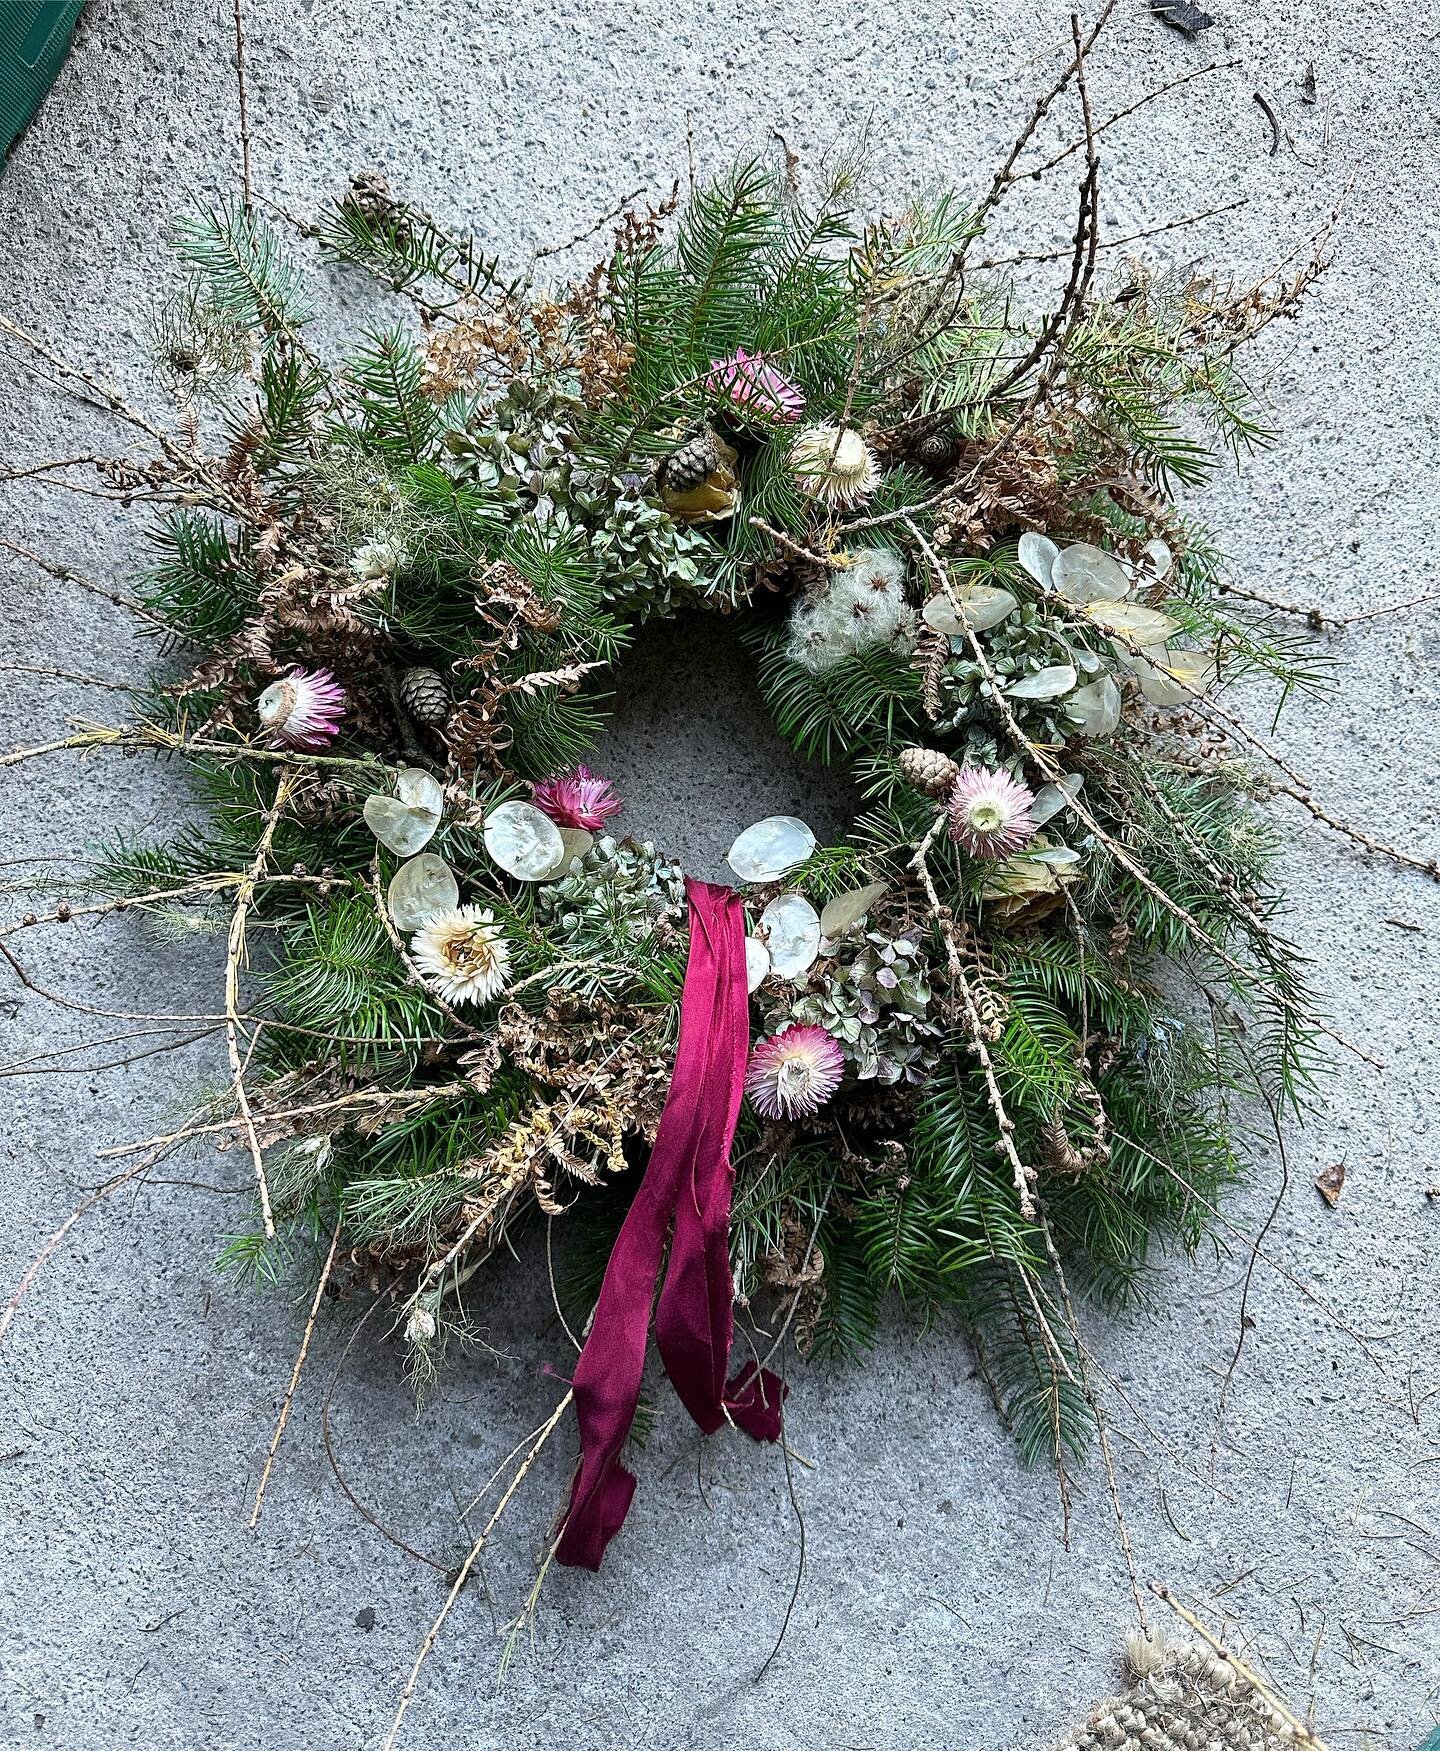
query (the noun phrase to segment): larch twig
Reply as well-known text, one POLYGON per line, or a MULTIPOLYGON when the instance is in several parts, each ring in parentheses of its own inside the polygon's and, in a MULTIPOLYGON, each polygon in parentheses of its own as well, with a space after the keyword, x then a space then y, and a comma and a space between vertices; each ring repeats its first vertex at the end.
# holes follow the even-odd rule
POLYGON ((262 1470, 248 1527, 253 1531, 258 1524, 271 1473, 305 1363, 323 1299, 334 1265, 342 1228, 342 1222, 337 1220, 304 1329, 302 1339, 284 1395, 262 1470))
POLYGON ((293 788, 294 777, 287 773, 281 776, 252 864, 237 888, 228 939, 224 985, 227 1051, 232 1068, 234 1096, 247 1141, 257 1184, 263 1229, 267 1238, 275 1238, 276 1230, 262 1150, 251 1109, 239 1047, 239 970, 245 956, 247 917, 257 881, 263 873, 283 810, 293 788))
POLYGON ((489 1538, 543 1446, 573 1400, 573 1390, 565 1394, 541 1429, 482 1531, 472 1546, 457 1574, 441 1609, 424 1639, 405 1686, 382 1751, 394 1751, 405 1716, 413 1702, 421 1671, 437 1640, 444 1624, 489 1538))

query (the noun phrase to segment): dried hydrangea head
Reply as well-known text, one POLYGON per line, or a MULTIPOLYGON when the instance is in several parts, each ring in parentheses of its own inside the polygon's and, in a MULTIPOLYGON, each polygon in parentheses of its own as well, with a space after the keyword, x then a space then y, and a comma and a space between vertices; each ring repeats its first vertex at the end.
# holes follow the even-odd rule
POLYGON ((797 1023, 759 1042, 753 1050, 746 1075, 746 1089, 754 1106, 766 1118, 790 1119, 812 1115, 833 1096, 843 1078, 844 1056, 840 1043, 822 1027, 797 1023))
POLYGON ((490 910, 469 905, 438 912, 410 939, 414 964, 428 985, 447 1003, 486 1003, 507 986, 510 959, 509 948, 490 910))
POLYGON ((967 765, 961 769, 949 794, 948 805, 950 834, 967 852, 979 857, 1006 858, 1024 847, 1035 834, 1037 824, 1030 813, 1035 801, 1033 793, 1004 770, 967 765))
POLYGON ((790 458, 792 472, 801 491, 837 511, 852 508, 868 497, 880 480, 880 468, 872 450, 856 430, 826 423, 810 426, 795 439, 790 458))
POLYGON ((265 688, 256 702, 256 714, 272 746, 312 752, 323 750, 335 736, 345 711, 345 692, 328 669, 308 671, 297 665, 284 677, 265 688))
POLYGON ((580 764, 570 773, 550 778, 534 786, 534 805, 558 825, 598 832, 623 808, 609 780, 592 774, 586 766, 580 764))
POLYGON ((805 405, 805 394, 794 381, 765 360, 763 354, 750 355, 741 347, 729 358, 712 360, 705 386, 726 397, 743 413, 754 414, 782 423, 795 423, 802 416, 805 405))

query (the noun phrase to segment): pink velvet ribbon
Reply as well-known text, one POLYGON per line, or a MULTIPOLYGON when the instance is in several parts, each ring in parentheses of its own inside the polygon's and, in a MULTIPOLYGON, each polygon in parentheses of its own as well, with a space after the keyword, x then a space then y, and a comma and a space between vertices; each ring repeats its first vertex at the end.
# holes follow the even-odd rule
POLYGON ((674 1388, 697 1425, 709 1435, 729 1420, 756 1439, 776 1441, 782 1429, 783 1382, 751 1361, 726 1383, 733 1331, 733 1295, 729 1259, 729 1223, 733 1181, 730 1152, 740 1107, 749 1045, 749 1014, 742 905, 735 891, 687 878, 691 931, 676 1062, 649 1165, 611 1253, 591 1327, 572 1379, 581 1437, 581 1459, 556 1555, 559 1562, 598 1571, 605 1549, 628 1513, 637 1480, 619 1461, 638 1404, 652 1307, 668 1232, 672 1232, 668 1268, 654 1313, 658 1350, 674 1388))

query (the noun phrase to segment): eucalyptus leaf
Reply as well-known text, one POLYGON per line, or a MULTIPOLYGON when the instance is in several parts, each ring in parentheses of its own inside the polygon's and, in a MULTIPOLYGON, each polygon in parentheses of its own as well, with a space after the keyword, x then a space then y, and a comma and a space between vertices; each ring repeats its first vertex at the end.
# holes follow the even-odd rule
POLYGON ((1086 613, 1103 627, 1140 648, 1162 643, 1182 631, 1181 623, 1168 615, 1139 603, 1127 601, 1096 601, 1087 605, 1086 613))
POLYGON ((1119 725, 1123 698, 1113 677, 1107 675, 1098 681, 1077 690, 1065 703, 1066 714, 1077 726, 1082 735, 1092 738, 1109 736, 1119 725))
POLYGON ((967 626, 977 632, 988 630, 999 624, 1018 608, 1018 600, 1012 592, 1000 587, 981 584, 972 584, 955 589, 953 602, 948 592, 941 592, 928 599, 922 612, 924 620, 935 630, 949 636, 962 636, 967 626))
POLYGON ((835 896, 824 908, 820 916, 821 935, 830 940, 834 940, 859 923, 878 899, 887 892, 888 884, 879 881, 835 896))
POLYGON ((1046 784, 1037 794, 1029 812, 1032 820, 1038 827, 1075 802, 1084 784, 1084 775, 1072 772, 1054 783, 1046 784))

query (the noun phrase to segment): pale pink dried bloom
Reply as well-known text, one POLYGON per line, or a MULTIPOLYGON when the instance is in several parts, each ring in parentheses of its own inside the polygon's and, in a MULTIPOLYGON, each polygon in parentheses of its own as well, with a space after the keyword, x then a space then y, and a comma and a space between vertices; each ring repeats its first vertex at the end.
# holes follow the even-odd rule
POLYGON ((328 669, 307 671, 297 665, 284 677, 267 687, 256 702, 256 713, 273 746, 304 751, 322 751, 335 736, 345 709, 345 692, 328 669))
POLYGON ((573 772, 548 779, 535 786, 533 804, 559 826, 599 831, 624 807, 609 780, 592 774, 586 766, 580 765, 573 772))
POLYGON ((711 360, 711 370, 706 380, 707 387, 724 395, 744 413, 757 414, 782 423, 793 423, 801 419, 805 406, 805 394, 794 381, 765 360, 762 354, 749 355, 743 348, 738 348, 730 358, 711 360))
POLYGON ((795 1023, 776 1034, 760 1041, 753 1050, 746 1075, 746 1089, 755 1108, 765 1117, 789 1119, 811 1115, 833 1096, 843 1077, 844 1056, 840 1043, 822 1027, 795 1023))
POLYGON ((1004 770, 965 765, 957 777, 948 798, 950 836, 975 857, 1004 858, 1020 850, 1032 838, 1038 827, 1030 812, 1036 800, 1033 793, 1004 770))

